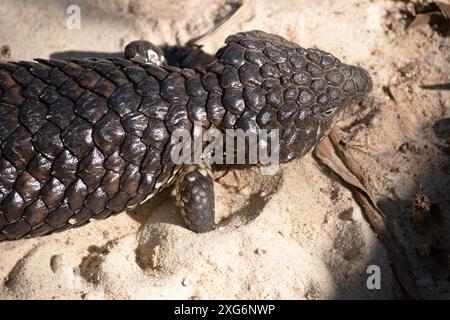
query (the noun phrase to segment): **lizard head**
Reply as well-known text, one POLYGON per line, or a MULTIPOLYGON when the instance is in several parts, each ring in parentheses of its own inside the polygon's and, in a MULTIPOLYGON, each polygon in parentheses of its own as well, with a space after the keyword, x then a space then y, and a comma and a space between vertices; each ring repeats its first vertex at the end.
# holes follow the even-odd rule
POLYGON ((316 49, 306 49, 279 36, 259 31, 248 31, 229 36, 226 40, 227 45, 216 53, 217 62, 223 71, 219 76, 219 80, 233 87, 224 91, 242 92, 245 109, 239 115, 235 128, 279 129, 279 150, 280 162, 287 162, 302 156, 313 148, 329 131, 345 107, 362 99, 372 88, 372 81, 367 71, 360 67, 346 64, 327 52, 316 49))

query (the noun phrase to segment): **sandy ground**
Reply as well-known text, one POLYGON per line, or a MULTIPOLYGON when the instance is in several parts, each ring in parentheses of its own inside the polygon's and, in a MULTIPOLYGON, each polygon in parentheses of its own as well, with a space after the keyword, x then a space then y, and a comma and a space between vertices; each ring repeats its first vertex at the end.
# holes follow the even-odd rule
MULTIPOLYGON (((346 185, 322 166, 313 156, 308 155, 285 166, 275 176, 260 176, 258 169, 239 171, 240 183, 232 172, 216 183, 216 204, 221 228, 206 234, 194 234, 186 229, 176 207, 172 190, 168 190, 134 210, 81 228, 41 238, 0 243, 0 299, 157 299, 161 298, 200 299, 272 298, 279 299, 384 299, 397 297, 390 257, 371 228, 346 185), (381 289, 367 289, 367 267, 377 265, 381 271, 381 289)), ((422 85, 450 83, 450 40, 426 25, 405 32, 407 13, 412 5, 384 0, 362 1, 324 1, 268 0, 264 1, 248 1, 235 22, 203 42, 205 51, 213 53, 221 46, 226 35, 239 31, 259 29, 278 34, 307 47, 317 47, 335 54, 345 62, 365 66, 374 78, 374 90, 367 104, 350 107, 340 124, 341 138, 364 169, 364 178, 371 187, 380 207, 393 223, 395 233, 407 252, 421 295, 426 298, 450 298, 450 231, 450 157, 448 151, 450 132, 450 91, 423 89, 422 85), (441 218, 436 233, 419 232, 414 226, 411 210, 415 193, 426 195, 441 218)), ((181 44, 204 33, 239 7, 238 2, 221 0, 199 1, 136 0, 112 1, 25 1, 5 0, 0 3, 0 46, 9 45, 13 59, 32 59, 70 50, 118 53, 130 41, 142 38, 158 44, 181 44), (81 7, 81 29, 73 30, 66 28, 66 9, 72 3, 81 7)))

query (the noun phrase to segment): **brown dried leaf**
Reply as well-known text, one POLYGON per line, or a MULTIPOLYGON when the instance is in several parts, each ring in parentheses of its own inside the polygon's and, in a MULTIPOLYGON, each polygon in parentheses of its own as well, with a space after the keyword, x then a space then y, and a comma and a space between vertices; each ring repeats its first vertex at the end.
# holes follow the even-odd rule
POLYGON ((435 2, 440 9, 443 15, 448 19, 450 19, 450 1, 448 2, 437 1, 435 2))
POLYGON ((446 19, 450 19, 450 1, 435 1, 431 3, 434 4, 436 8, 436 9, 428 12, 418 13, 416 15, 413 20, 406 28, 406 30, 408 30, 419 26, 422 25, 428 24, 433 17, 434 16, 440 16, 445 18, 446 19))
POLYGON ((432 15, 436 13, 426 13, 424 14, 419 14, 415 16, 413 20, 406 28, 406 30, 410 30, 411 29, 419 26, 428 24, 430 20, 432 15))
POLYGON ((363 171, 358 162, 349 153, 344 150, 337 137, 337 129, 333 129, 329 136, 324 139, 315 149, 314 154, 321 162, 332 170, 351 186, 355 194, 356 201, 358 202, 371 226, 377 234, 389 253, 392 260, 394 272, 397 276, 398 282, 404 295, 408 298, 416 299, 420 298, 417 288, 416 281, 404 249, 397 239, 391 228, 389 221, 377 206, 375 200, 370 191, 363 183, 363 171))

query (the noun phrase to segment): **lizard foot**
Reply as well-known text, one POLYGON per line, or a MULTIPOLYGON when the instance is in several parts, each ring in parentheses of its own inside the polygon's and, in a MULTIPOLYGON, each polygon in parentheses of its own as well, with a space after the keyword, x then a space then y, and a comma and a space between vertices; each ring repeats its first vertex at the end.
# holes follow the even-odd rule
POLYGON ((189 229, 195 232, 206 232, 215 228, 215 224, 214 219, 215 215, 214 192, 214 181, 212 176, 212 172, 209 166, 205 164, 185 166, 179 174, 176 186, 176 196, 178 204, 181 209, 182 215, 189 229))
POLYGON ((166 61, 163 50, 149 41, 141 40, 136 40, 138 41, 133 41, 128 44, 125 48, 124 53, 125 58, 131 60, 135 60, 149 64, 155 64, 159 66, 163 66, 166 65, 166 61))

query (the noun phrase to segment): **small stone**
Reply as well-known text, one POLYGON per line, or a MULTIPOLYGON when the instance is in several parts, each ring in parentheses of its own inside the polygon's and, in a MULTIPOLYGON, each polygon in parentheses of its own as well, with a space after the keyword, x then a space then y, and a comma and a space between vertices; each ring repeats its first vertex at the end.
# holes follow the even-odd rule
POLYGON ((182 285, 186 287, 187 286, 191 286, 193 283, 193 281, 190 276, 185 277, 182 281, 182 285))
POLYGON ((50 259, 50 267, 53 273, 56 273, 62 270, 63 264, 63 260, 61 255, 53 255, 50 259))
POLYGON ((256 254, 260 256, 266 254, 267 252, 266 250, 258 248, 256 248, 254 252, 256 254))
POLYGON ((244 188, 240 190, 239 189, 239 194, 245 196, 246 196, 250 195, 250 189, 246 187, 244 188))

